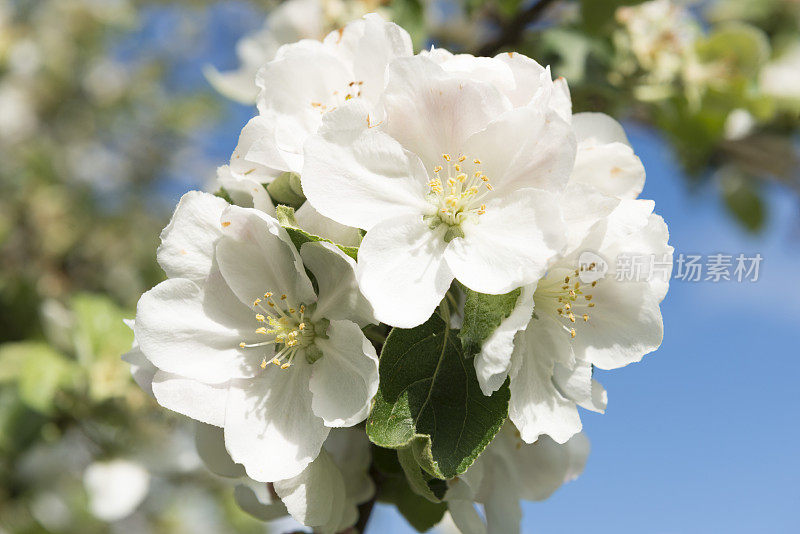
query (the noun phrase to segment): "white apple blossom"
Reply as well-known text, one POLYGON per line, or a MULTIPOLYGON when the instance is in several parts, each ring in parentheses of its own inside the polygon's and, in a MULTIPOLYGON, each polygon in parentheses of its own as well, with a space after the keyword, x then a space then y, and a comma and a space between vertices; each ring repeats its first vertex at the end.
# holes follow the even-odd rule
POLYGON ((450 481, 446 498, 452 520, 463 534, 519 534, 522 514, 519 500, 536 501, 545 500, 562 485, 578 477, 583 471, 590 449, 588 439, 582 434, 577 434, 564 444, 559 444, 546 437, 541 438, 532 444, 523 443, 519 433, 511 423, 506 423, 494 440, 481 456, 463 476, 450 481), (480 503, 484 507, 485 521, 477 512, 473 503, 480 503))
POLYGON ((262 130, 256 149, 251 150, 252 159, 269 168, 279 171, 302 172, 304 145, 309 136, 316 133, 325 114, 345 102, 356 99, 373 108, 382 93, 386 82, 386 67, 396 57, 410 56, 413 52, 410 38, 406 31, 376 14, 369 14, 337 31, 331 32, 323 41, 305 40, 281 47, 276 56, 259 71, 256 80, 260 90, 257 103, 260 115, 254 121, 259 122, 262 130))
POLYGON ((371 498, 375 492, 375 486, 368 474, 370 459, 369 441, 362 430, 355 428, 334 429, 326 439, 319 456, 300 474, 290 479, 274 482, 272 492, 267 485, 250 480, 241 465, 234 462, 226 451, 222 429, 199 422, 196 435, 198 451, 209 469, 217 475, 240 480, 235 490, 236 500, 242 509, 263 520, 273 520, 289 514, 300 523, 322 533, 340 532, 355 524, 358 517, 357 506, 371 498))
POLYGON ((214 88, 227 97, 245 104, 253 104, 259 92, 254 80, 258 69, 267 62, 273 59, 280 46, 302 39, 317 39, 323 36, 323 3, 319 0, 288 0, 275 7, 266 19, 262 29, 241 39, 236 46, 236 52, 241 66, 236 70, 222 73, 212 66, 205 67, 205 75, 214 88))
POLYGON ((309 242, 296 251, 284 229, 273 219, 259 210, 230 206, 220 198, 193 191, 184 196, 164 233, 157 257, 169 278, 142 296, 138 304, 134 332, 142 354, 159 369, 152 382, 153 393, 161 405, 205 423, 224 428, 226 448, 237 463, 243 464, 250 478, 261 481, 281 480, 296 476, 316 458, 331 427, 350 426, 364 420, 377 387, 377 355, 359 328, 372 321, 371 309, 357 289, 354 262, 331 243, 309 242), (315 275, 318 293, 306 274, 305 267, 315 275))
POLYGON ((573 242, 568 253, 551 267, 537 285, 524 288, 515 310, 498 330, 514 337, 513 345, 497 341, 476 358, 476 367, 483 392, 489 394, 500 386, 508 375, 511 379, 511 396, 509 417, 520 430, 525 441, 530 443, 545 433, 561 444, 582 428, 576 406, 602 412, 606 404, 606 392, 592 377, 593 367, 604 369, 618 368, 637 361, 660 345, 664 332, 659 306, 667 292, 672 260, 672 248, 668 244, 668 231, 662 219, 652 213, 653 201, 622 199, 612 213, 595 223, 579 242, 573 242), (637 266, 638 279, 628 280, 615 261, 627 254, 646 263, 637 266), (657 264, 663 264, 663 269, 649 267, 651 258, 657 264))
POLYGON ((800 99, 800 42, 796 42, 775 59, 763 67, 759 77, 759 87, 761 92, 779 100, 797 103, 800 99))
POLYGON ((564 228, 555 197, 568 181, 575 157, 575 138, 569 126, 547 103, 540 106, 514 107, 509 99, 489 83, 446 70, 428 57, 398 58, 388 67, 388 85, 382 99, 382 122, 374 123, 367 107, 354 101, 326 115, 320 134, 308 140, 302 182, 307 199, 320 213, 342 224, 367 230, 359 251, 359 285, 381 321, 400 327, 414 327, 427 319, 454 279, 477 292, 499 294, 538 280, 564 245, 564 228))

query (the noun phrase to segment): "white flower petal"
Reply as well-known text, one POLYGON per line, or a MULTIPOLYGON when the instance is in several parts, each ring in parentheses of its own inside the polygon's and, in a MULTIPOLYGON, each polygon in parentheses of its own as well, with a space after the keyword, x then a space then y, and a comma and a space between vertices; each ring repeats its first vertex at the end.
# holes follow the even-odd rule
POLYGON ((251 306, 256 298, 262 297, 265 292, 270 291, 277 295, 286 294, 290 303, 295 306, 312 303, 317 299, 312 285, 306 274, 299 256, 286 232, 276 220, 256 210, 233 206, 222 215, 223 236, 217 246, 217 259, 220 270, 226 281, 238 298, 247 306, 251 306))
POLYGON ((349 321, 336 320, 331 321, 327 339, 319 338, 314 342, 324 355, 312 365, 311 377, 309 387, 313 395, 312 408, 313 412, 324 420, 326 425, 334 427, 351 426, 365 419, 369 412, 371 401, 377 391, 378 385, 378 358, 374 348, 355 323, 349 321))
POLYGON ((578 143, 582 143, 588 141, 594 144, 621 143, 630 146, 628 139, 621 124, 606 114, 595 112, 585 112, 572 115, 572 124, 578 143))
POLYGON ((333 429, 326 440, 324 447, 329 453, 341 472, 345 482, 347 500, 356 504, 360 504, 369 500, 375 494, 375 485, 368 473, 371 461, 371 444, 362 428, 351 427, 349 428, 333 429))
POLYGON ((420 216, 407 216, 386 220, 368 232, 361 244, 357 270, 359 285, 364 295, 373 307, 377 319, 388 324, 403 328, 410 328, 421 324, 430 317, 450 286, 453 276, 444 259, 446 244, 443 239, 444 229, 440 227, 432 232, 420 216))
POLYGON ((482 393, 489 396, 502 386, 508 374, 511 364, 511 358, 514 347, 514 340, 517 333, 526 328, 531 318, 534 307, 533 296, 535 289, 534 284, 523 287, 514 308, 509 316, 502 320, 500 324, 483 343, 480 353, 475 356, 474 363, 482 393))
POLYGON ((558 206, 557 197, 548 192, 534 189, 516 191, 512 196, 493 200, 487 204, 486 213, 480 216, 475 224, 462 224, 465 237, 451 240, 445 252, 447 264, 457 279, 472 290, 489 294, 503 294, 521 286, 535 282, 544 274, 551 261, 564 248, 564 227, 558 206))
POLYGON ((156 366, 164 371, 211 384, 222 383, 232 378, 252 377, 258 371, 258 360, 239 347, 240 342, 255 339, 254 333, 242 331, 255 322, 253 316, 230 291, 218 273, 211 276, 203 288, 187 279, 171 279, 163 282, 143 295, 138 302, 135 326, 135 335, 145 356, 156 366))
MULTIPOLYGON (((155 375, 158 370, 146 357, 140 348, 138 342, 134 339, 132 348, 126 353, 122 355, 121 359, 131 365, 131 374, 136 384, 149 395, 153 397, 152 383, 155 375)), ((126 323, 132 330, 135 322, 126 320, 126 323)))
POLYGON ((628 145, 618 142, 603 144, 590 144, 585 142, 578 145, 575 165, 570 180, 574 183, 581 183, 590 185, 608 195, 623 198, 636 198, 642 190, 645 180, 645 170, 641 162, 628 145))
POLYGON ((564 443, 573 435, 581 430, 581 422, 574 402, 563 397, 555 387, 552 380, 554 363, 571 360, 571 348, 559 324, 547 317, 532 320, 524 333, 520 336, 513 356, 514 360, 511 373, 511 398, 509 408, 509 418, 518 428, 524 441, 530 444, 546 433, 559 443, 564 443))
POLYGON ((270 364, 258 377, 248 380, 233 381, 229 390, 225 424, 225 444, 234 462, 243 464, 249 477, 262 482, 271 482, 297 476, 317 456, 329 431, 321 419, 314 415, 311 408, 312 396, 308 388, 311 366, 304 361, 301 353, 289 369, 283 370, 270 364))
POLYGON ((245 472, 243 466, 234 462, 225 448, 224 439, 224 430, 220 427, 198 422, 195 425, 195 443, 198 454, 206 467, 212 472, 217 475, 228 478, 240 478, 245 476, 245 472))
POLYGON ((360 231, 356 228, 343 225, 333 220, 322 215, 312 206, 310 202, 305 202, 295 213, 296 220, 300 227, 307 232, 330 240, 337 244, 345 246, 358 246, 361 239, 360 231))
POLYGON ((504 482, 508 480, 508 474, 502 473, 507 476, 503 476, 498 469, 491 475, 496 479, 493 488, 484 504, 488 532, 495 534, 520 534, 522 515, 518 491, 513 485, 504 482))
POLYGON ((356 262, 333 244, 324 242, 307 242, 301 248, 301 255, 305 265, 311 270, 317 282, 319 296, 317 306, 312 317, 312 322, 321 319, 344 319, 352 321, 363 327, 368 324, 376 322, 370 304, 361 293, 356 277, 356 262))
POLYGON ((271 521, 286 516, 288 512, 285 505, 281 501, 271 502, 265 502, 259 494, 267 490, 266 484, 262 484, 263 488, 256 488, 254 483, 248 484, 239 484, 234 489, 234 497, 237 505, 244 511, 250 515, 262 521, 271 521))
POLYGON ((152 386, 155 398, 160 404, 166 408, 201 422, 220 427, 224 425, 225 417, 225 408, 228 390, 226 383, 211 385, 177 375, 160 371, 155 374, 152 386))
POLYGON ((578 249, 592 227, 610 214, 620 203, 619 198, 605 194, 590 185, 571 181, 559 196, 559 203, 567 234, 566 252, 570 253, 578 249))
POLYGON ((468 500, 453 499, 448 501, 448 508, 453 522, 462 534, 487 534, 487 529, 485 524, 481 517, 478 513, 473 502, 468 500))
POLYGON ((663 337, 663 324, 658 301, 646 282, 618 282, 612 279, 607 279, 600 282, 593 290, 593 301, 596 305, 588 321, 582 325, 575 339, 574 348, 577 357, 590 362, 602 369, 610 369, 622 367, 641 360, 643 356, 655 350, 661 344, 663 337))
POLYGON ((520 496, 526 500, 538 501, 547 499, 560 487, 566 482, 574 479, 583 471, 589 451, 589 443, 584 434, 578 433, 564 444, 559 444, 546 436, 541 437, 536 443, 521 448, 518 452, 519 459, 514 463, 518 468, 517 477, 521 482, 522 491, 520 496))
POLYGON ((342 224, 368 230, 384 219, 397 216, 431 211, 431 205, 424 199, 428 192, 427 175, 417 157, 404 150, 398 142, 379 130, 369 127, 369 117, 367 109, 356 101, 327 114, 319 136, 311 137, 305 148, 306 159, 302 177, 303 190, 309 202, 322 214, 342 224))
MULTIPOLYGON (((320 43, 308 41, 282 46, 275 60, 266 64, 258 73, 256 81, 261 90, 258 99, 258 111, 275 121, 274 145, 286 163, 303 154, 303 145, 308 137, 316 132, 322 121, 322 112, 343 100, 344 96, 338 97, 335 92, 346 93, 352 78, 352 71, 320 43)), ((270 166, 277 166, 279 161, 270 160, 270 166)))
POLYGON ((529 107, 513 109, 497 117, 483 129, 474 134, 459 147, 469 157, 479 158, 481 167, 498 196, 511 194, 519 189, 529 187, 554 191, 559 191, 566 185, 573 168, 576 150, 576 142, 570 126, 553 111, 529 107))
POLYGON ((282 166, 276 166, 269 155, 274 148, 275 122, 264 116, 257 116, 250 119, 241 131, 237 145, 230 159, 230 168, 233 175, 240 179, 249 179, 258 183, 268 183, 275 179, 286 168, 282 166))
POLYGON ((490 84, 473 80, 458 74, 448 73, 428 57, 416 56, 412 58, 398 58, 388 68, 388 84, 382 100, 388 118, 384 126, 386 132, 401 143, 403 147, 417 154, 429 168, 439 163, 443 153, 459 154, 464 148, 466 140, 473 134, 486 127, 489 122, 511 107, 509 101, 490 84))
POLYGON ((196 191, 191 191, 183 196, 177 206, 170 222, 161 233, 161 242, 157 254, 158 261, 169 278, 188 278, 194 280, 201 280, 207 276, 212 268, 214 247, 221 234, 221 229, 219 224, 221 213, 229 206, 224 200, 213 195, 196 191))
POLYGON ((361 89, 363 98, 371 102, 376 102, 384 88, 386 67, 395 57, 410 56, 414 54, 410 37, 404 29, 393 23, 385 21, 380 15, 371 12, 359 20, 351 22, 341 31, 335 31, 328 35, 324 42, 330 48, 340 57, 346 60, 353 68, 354 80, 364 82, 361 89))
POLYGON ((291 516, 306 526, 321 527, 330 527, 325 532, 333 532, 335 528, 339 526, 344 510, 345 485, 341 473, 328 453, 323 450, 315 460, 300 474, 290 479, 275 482, 274 486, 276 492, 284 503, 291 516))
POLYGON ((273 203, 262 183, 256 181, 245 177, 236 177, 232 172, 230 166, 227 165, 217 168, 217 185, 225 189, 233 202, 238 205, 245 207, 252 207, 260 210, 272 216, 275 216, 276 211, 273 203))

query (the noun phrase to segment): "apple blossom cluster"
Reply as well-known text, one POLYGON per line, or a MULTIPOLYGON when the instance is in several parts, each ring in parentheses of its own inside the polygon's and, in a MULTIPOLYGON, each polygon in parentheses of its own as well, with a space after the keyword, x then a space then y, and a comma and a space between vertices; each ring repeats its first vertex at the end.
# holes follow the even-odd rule
POLYGON ((661 344, 663 330, 659 306, 667 291, 669 277, 619 281, 614 275, 615 256, 626 253, 671 259, 667 227, 649 200, 638 200, 646 176, 619 123, 600 113, 573 113, 567 83, 527 56, 506 52, 493 58, 458 55, 436 48, 415 55, 407 32, 371 13, 318 41, 304 40, 282 46, 256 75, 258 113, 244 128, 229 164, 219 169, 216 194, 187 192, 163 232, 157 257, 168 279, 140 297, 134 326, 135 346, 127 356, 138 380, 164 407, 199 421, 198 446, 211 471, 238 480, 236 498, 244 509, 266 521, 288 514, 316 532, 338 533, 360 523, 358 506, 373 500, 420 503, 402 510, 416 526, 432 527, 447 510, 464 533, 512 533, 520 531, 520 500, 542 500, 582 471, 589 451, 577 407, 603 413, 607 395, 593 373, 634 363, 661 344))

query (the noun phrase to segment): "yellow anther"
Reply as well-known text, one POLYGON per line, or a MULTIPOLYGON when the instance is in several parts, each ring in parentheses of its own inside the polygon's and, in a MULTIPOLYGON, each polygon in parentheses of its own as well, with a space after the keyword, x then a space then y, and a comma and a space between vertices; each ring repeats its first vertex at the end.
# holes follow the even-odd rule
POLYGON ((584 298, 588 301, 590 301, 592 299, 593 295, 589 294, 590 295, 585 295, 584 298))
POLYGON ((244 342, 240 342, 239 346, 240 348, 244 348, 246 347, 246 343, 244 342))
POLYGON ((590 319, 589 318, 588 314, 583 314, 583 318, 584 322, 586 322, 590 319))
POLYGON ((302 331, 302 329, 303 331, 306 327, 305 323, 301 323, 298 325, 298 329, 302 331))
POLYGON ((260 365, 261 369, 265 369, 268 363, 266 360, 267 359, 262 360, 262 361, 260 365))
POLYGON ((445 153, 443 154, 442 155, 443 159, 444 159, 449 162, 451 161, 451 156, 449 154, 445 153))
POLYGON ((439 173, 442 169, 442 168, 443 167, 438 165, 434 167, 434 171, 435 173, 439 173))
POLYGON ((575 338, 576 336, 576 332, 574 328, 572 329, 570 329, 570 334, 572 338, 575 338))
POLYGON ((574 323, 576 321, 575 317, 573 313, 570 313, 568 316, 570 321, 574 323))
POLYGON ((473 163, 477 165, 481 164, 481 161, 477 158, 473 160, 473 163))
POLYGON ((285 300, 287 299, 287 295, 286 294, 282 294, 280 298, 281 300, 285 300))
POLYGON ((261 299, 260 298, 256 298, 254 301, 253 305, 254 307, 259 305, 261 301, 261 299))
POLYGON ((460 172, 461 170, 461 166, 459 164, 455 164, 454 167, 454 168, 456 172, 460 172))
POLYGON ((466 156, 462 155, 461 155, 458 160, 460 162, 462 162, 466 160, 466 156))
POLYGON ((260 334, 266 335, 267 334, 267 330, 265 327, 261 327, 257 329, 256 328, 255 333, 260 334))
POLYGON ((264 322, 265 320, 265 316, 261 314, 257 314, 256 316, 256 320, 259 322, 264 322))
POLYGON ((267 293, 264 293, 263 297, 267 299, 271 298, 273 295, 273 293, 269 292, 265 292, 267 293))
POLYGON ((281 365, 280 366, 281 369, 284 370, 288 369, 291 365, 292 364, 288 362, 281 365))
POLYGON ((567 284, 570 282, 570 277, 568 276, 566 276, 564 280, 564 283, 567 284))
POLYGON ((590 303, 589 302, 588 307, 592 308, 590 307, 595 307, 595 303, 590 303))

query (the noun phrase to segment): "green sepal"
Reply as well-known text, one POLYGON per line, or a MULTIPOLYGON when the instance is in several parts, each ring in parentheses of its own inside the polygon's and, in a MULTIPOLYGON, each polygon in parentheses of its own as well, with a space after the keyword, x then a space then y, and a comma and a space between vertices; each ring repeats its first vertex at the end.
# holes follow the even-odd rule
POLYGON ((275 204, 282 204, 298 209, 306 200, 301 187, 300 177, 297 173, 291 172, 284 172, 266 186, 267 191, 275 204))
POLYGON ((358 247, 346 246, 337 244, 330 240, 307 232, 300 228, 295 216, 295 210, 292 206, 278 205, 276 210, 278 221, 287 232, 298 251, 302 245, 307 242, 327 242, 333 244, 354 260, 357 260, 358 247))

